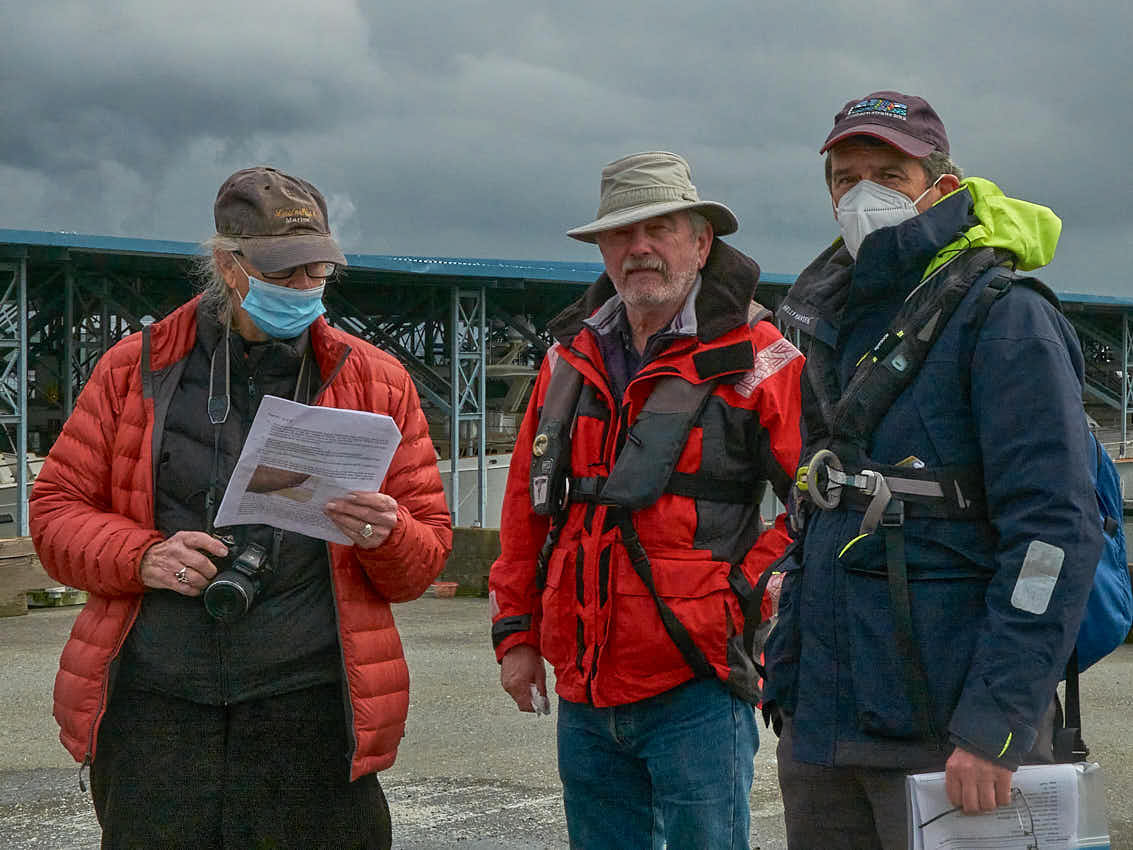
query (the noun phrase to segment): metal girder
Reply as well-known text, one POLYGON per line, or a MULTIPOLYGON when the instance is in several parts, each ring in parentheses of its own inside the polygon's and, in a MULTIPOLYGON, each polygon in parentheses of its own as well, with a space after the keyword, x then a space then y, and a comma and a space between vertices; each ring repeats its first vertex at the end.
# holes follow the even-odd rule
POLYGON ((1091 321, 1080 315, 1071 316, 1071 320, 1082 344, 1085 366, 1084 394, 1118 411, 1120 416, 1120 441, 1119 455, 1124 458, 1129 437, 1128 430, 1130 410, 1133 405, 1133 380, 1130 375, 1130 367, 1133 362, 1133 343, 1130 339, 1130 311, 1122 310, 1114 324, 1112 314, 1091 321), (1111 325, 1104 328, 1103 323, 1111 325))
POLYGON ((418 345, 432 347, 432 341, 428 338, 426 330, 413 327, 403 329, 401 333, 395 333, 383 327, 379 321, 363 313, 342 294, 335 292, 326 294, 325 302, 331 323, 375 344, 398 358, 410 373, 420 394, 439 408, 444 415, 449 415, 451 393, 449 383, 435 372, 418 354, 418 345))
POLYGON ((462 422, 476 422, 478 514, 477 525, 483 526, 486 513, 487 483, 486 450, 486 368, 488 337, 486 318, 486 293, 484 284, 474 289, 452 286, 449 334, 451 379, 450 430, 450 509, 453 526, 460 526, 460 483, 459 460, 461 456, 462 430, 462 422))
POLYGON ((531 345, 536 351, 540 360, 549 348, 553 341, 545 330, 542 335, 532 329, 530 321, 520 316, 516 316, 505 310, 489 305, 489 309, 493 318, 514 331, 531 345))
POLYGON ((15 487, 15 525, 18 536, 28 536, 27 498, 29 481, 27 460, 28 342, 27 263, 25 257, 12 262, 0 262, 0 283, 3 287, 3 294, 0 298, 0 420, 3 424, 5 436, 15 453, 14 473, 15 487), (14 426, 17 438, 12 441, 11 430, 14 426))
POLYGON ((1122 372, 1121 445, 1119 452, 1120 457, 1126 457, 1129 436, 1128 429, 1130 410, 1133 406, 1133 378, 1130 374, 1130 370, 1133 365, 1133 334, 1131 334, 1131 317, 1129 312, 1125 311, 1122 315, 1122 351, 1123 355, 1122 372))

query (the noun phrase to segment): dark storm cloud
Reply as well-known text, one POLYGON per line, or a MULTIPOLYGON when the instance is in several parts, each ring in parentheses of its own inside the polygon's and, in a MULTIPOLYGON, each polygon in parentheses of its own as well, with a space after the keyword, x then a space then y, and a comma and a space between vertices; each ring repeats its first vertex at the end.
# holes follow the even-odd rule
POLYGON ((1059 289, 1125 293, 1130 239, 1124 145, 1133 132, 1129 82, 1133 69, 1125 42, 1133 20, 1128 4, 1114 1, 1077 6, 1011 0, 999 4, 883 2, 868 5, 785 2, 643 3, 435 0, 413 2, 119 2, 114 4, 43 1, 0 11, 7 46, 0 60, 0 226, 196 240, 209 234, 214 189, 234 169, 265 161, 308 177, 327 194, 334 225, 347 250, 386 253, 596 260, 594 249, 565 238, 562 231, 592 217, 601 164, 635 150, 662 148, 687 154, 702 195, 729 203, 742 222, 733 243, 753 254, 769 272, 794 273, 836 234, 817 153, 835 111, 848 99, 885 86, 925 95, 946 120, 956 160, 971 173, 996 179, 1008 193, 1050 205, 1065 219, 1064 237, 1048 279, 1059 289))

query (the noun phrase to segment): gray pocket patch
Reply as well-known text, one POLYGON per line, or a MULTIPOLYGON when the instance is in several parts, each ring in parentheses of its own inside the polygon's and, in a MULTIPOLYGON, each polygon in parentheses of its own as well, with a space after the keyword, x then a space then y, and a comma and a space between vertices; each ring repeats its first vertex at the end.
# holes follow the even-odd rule
POLYGON ((1037 615, 1045 614, 1062 567, 1065 555, 1064 550, 1039 540, 1034 540, 1028 546, 1011 599, 1012 605, 1020 610, 1037 615))

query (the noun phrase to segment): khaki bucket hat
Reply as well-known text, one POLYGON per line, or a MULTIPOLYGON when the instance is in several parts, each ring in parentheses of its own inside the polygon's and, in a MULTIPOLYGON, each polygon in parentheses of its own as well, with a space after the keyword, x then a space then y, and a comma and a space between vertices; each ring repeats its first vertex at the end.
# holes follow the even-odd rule
POLYGON ((728 207, 718 202, 701 200, 692 181, 689 163, 677 154, 661 151, 649 151, 630 155, 608 164, 602 171, 599 207, 594 221, 567 231, 567 235, 584 242, 595 243, 597 233, 636 223, 653 217, 685 210, 694 210, 705 216, 712 223, 715 236, 733 234, 738 228, 737 218, 728 207))

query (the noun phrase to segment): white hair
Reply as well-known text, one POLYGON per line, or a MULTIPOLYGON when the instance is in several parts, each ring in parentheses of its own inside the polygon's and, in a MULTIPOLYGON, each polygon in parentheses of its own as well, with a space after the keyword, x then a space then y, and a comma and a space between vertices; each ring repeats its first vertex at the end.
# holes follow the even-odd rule
POLYGON ((239 242, 230 236, 216 234, 201 243, 199 255, 193 261, 192 274, 196 281, 202 304, 217 316, 218 320, 223 324, 231 320, 233 300, 232 292, 221 271, 215 255, 216 251, 239 252, 239 242))

